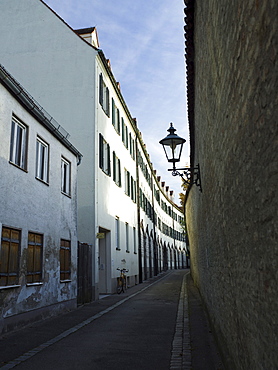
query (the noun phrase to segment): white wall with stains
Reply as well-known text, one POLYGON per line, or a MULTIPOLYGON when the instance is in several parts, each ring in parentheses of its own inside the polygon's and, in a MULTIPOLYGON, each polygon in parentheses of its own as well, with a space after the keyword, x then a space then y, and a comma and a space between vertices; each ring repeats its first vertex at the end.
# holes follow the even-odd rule
POLYGON ((17 284, 13 286, 0 286, 0 332, 5 329, 5 320, 16 315, 48 307, 54 312, 62 306, 76 306, 77 286, 77 163, 77 157, 59 141, 45 127, 26 111, 24 107, 0 83, 0 136, 1 140, 0 151, 0 237, 4 226, 20 230, 21 235, 20 240, 19 275, 17 284), (11 123, 13 114, 26 125, 28 130, 28 143, 27 166, 25 171, 10 162, 11 123), (26 284, 28 232, 43 234, 42 282, 38 284, 26 284), (37 135, 49 144, 49 179, 48 184, 37 179, 35 171, 36 165, 36 143, 37 135), (71 240, 71 276, 69 282, 60 282, 60 239, 71 240), (65 157, 71 164, 71 188, 70 197, 61 192, 61 156, 65 157))

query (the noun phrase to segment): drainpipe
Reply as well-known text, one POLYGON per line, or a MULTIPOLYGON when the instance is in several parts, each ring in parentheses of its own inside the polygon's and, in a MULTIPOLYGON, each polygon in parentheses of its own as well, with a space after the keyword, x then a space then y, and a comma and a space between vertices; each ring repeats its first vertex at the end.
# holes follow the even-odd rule
POLYGON ((82 159, 82 155, 78 154, 77 158, 78 158, 77 162, 77 166, 79 166, 81 163, 82 159))
POLYGON ((135 151, 136 149, 136 186, 137 190, 136 193, 137 213, 138 236, 138 257, 139 277, 139 283, 143 282, 142 261, 142 243, 141 236, 140 215, 140 190, 139 181, 139 177, 138 150, 138 133, 136 129, 135 151))
POLYGON ((152 216, 153 230, 153 250, 154 254, 153 258, 154 268, 154 274, 155 276, 158 275, 158 261, 157 254, 156 235, 156 229, 155 220, 154 201, 154 192, 153 175, 154 175, 152 171, 151 183, 152 197, 152 208, 153 212, 152 216))

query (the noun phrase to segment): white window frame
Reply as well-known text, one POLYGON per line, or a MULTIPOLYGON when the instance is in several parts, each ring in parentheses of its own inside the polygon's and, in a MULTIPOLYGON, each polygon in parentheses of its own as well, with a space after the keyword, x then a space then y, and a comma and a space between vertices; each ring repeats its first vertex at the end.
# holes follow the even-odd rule
POLYGON ((39 137, 37 137, 36 146, 36 178, 46 183, 50 182, 49 181, 49 145, 39 137))
POLYGON ((121 187, 122 186, 121 179, 121 165, 120 160, 116 155, 114 151, 113 153, 113 179, 117 186, 121 187))
POLYGON ((110 175, 110 147, 108 143, 104 140, 103 143, 103 171, 108 175, 110 175))
POLYGON ((115 238, 116 250, 120 250, 120 224, 119 217, 116 216, 115 219, 115 238))
POLYGON ((131 183, 130 185, 131 179, 130 172, 126 169, 124 169, 125 177, 125 194, 129 196, 130 196, 131 192, 130 190, 131 188, 131 183))
POLYGON ((63 157, 61 157, 61 189, 62 193, 67 195, 70 196, 71 192, 71 162, 70 162, 63 157))
POLYGON ((102 73, 99 76, 99 101, 104 111, 109 118, 110 116, 110 97, 109 90, 104 81, 102 73))
POLYGON ((134 201, 132 202, 136 202, 136 182, 131 175, 130 180, 130 193, 131 199, 134 201))
POLYGON ((130 252, 129 237, 129 225, 126 221, 125 225, 126 231, 126 252, 128 253, 130 252))
POLYGON ((99 154, 100 158, 99 166, 105 174, 109 175, 110 177, 111 173, 110 154, 110 146, 106 141, 100 132, 99 137, 99 154))
POLYGON ((115 103, 114 99, 112 97, 112 123, 117 133, 120 135, 120 112, 115 103))
POLYGON ((28 127, 14 116, 12 118, 11 132, 10 149, 10 162, 23 169, 27 171, 27 149, 28 131, 28 127), (21 136, 20 134, 21 131, 21 136))
POLYGON ((136 229, 137 228, 133 227, 133 240, 134 250, 134 254, 138 253, 137 252, 137 244, 136 239, 137 241, 136 236, 136 229))

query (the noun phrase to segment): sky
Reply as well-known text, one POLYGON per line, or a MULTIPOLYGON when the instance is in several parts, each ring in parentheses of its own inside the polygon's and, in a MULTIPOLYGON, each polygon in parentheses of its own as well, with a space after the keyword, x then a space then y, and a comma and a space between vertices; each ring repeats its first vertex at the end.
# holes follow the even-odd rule
POLYGON ((114 77, 120 83, 121 91, 132 117, 136 117, 138 127, 141 132, 154 168, 159 176, 175 192, 175 203, 180 204, 178 195, 182 190, 180 177, 172 177, 162 146, 158 142, 168 134, 167 130, 172 121, 178 135, 186 139, 179 168, 189 163, 189 142, 186 95, 184 44, 184 0, 178 0, 48 0, 44 0, 62 19, 74 29, 91 27, 96 26, 100 45, 106 58, 110 60, 114 77))

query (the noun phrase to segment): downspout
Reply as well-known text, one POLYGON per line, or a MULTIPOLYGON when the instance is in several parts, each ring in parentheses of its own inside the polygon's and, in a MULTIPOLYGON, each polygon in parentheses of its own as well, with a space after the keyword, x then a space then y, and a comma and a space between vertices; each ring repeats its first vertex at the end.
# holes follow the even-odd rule
POLYGON ((177 256, 177 262, 176 265, 178 270, 179 262, 179 255, 178 250, 176 250, 176 242, 175 235, 174 224, 174 220, 172 216, 173 212, 173 205, 171 205, 172 212, 171 216, 172 220, 172 227, 173 233, 174 235, 172 236, 173 240, 174 247, 174 251, 177 251, 175 253, 177 256))
POLYGON ((78 154, 77 157, 77 165, 78 167, 81 163, 82 159, 82 155, 80 154, 78 154))
POLYGON ((137 130, 135 131, 136 135, 135 145, 136 159, 136 186, 137 190, 136 193, 137 213, 138 236, 138 257, 139 277, 139 283, 143 282, 142 261, 142 243, 141 236, 140 215, 140 193, 139 178, 139 174, 138 153, 138 132, 137 130))
POLYGON ((156 276, 158 273, 158 260, 157 256, 156 237, 156 229, 155 220, 154 201, 154 192, 153 175, 153 171, 152 173, 151 181, 152 199, 152 219, 154 236, 153 239, 153 243, 154 261, 154 275, 156 276))

